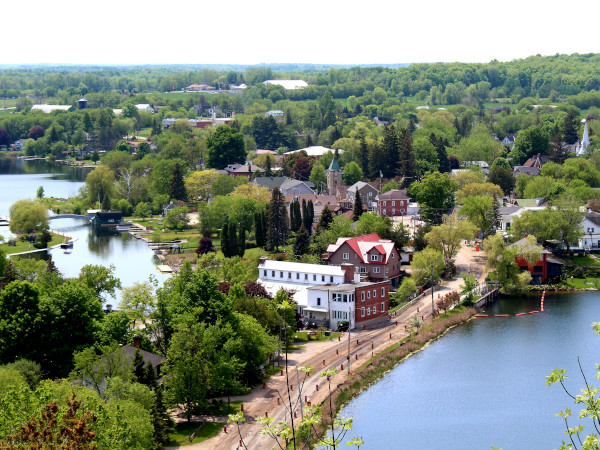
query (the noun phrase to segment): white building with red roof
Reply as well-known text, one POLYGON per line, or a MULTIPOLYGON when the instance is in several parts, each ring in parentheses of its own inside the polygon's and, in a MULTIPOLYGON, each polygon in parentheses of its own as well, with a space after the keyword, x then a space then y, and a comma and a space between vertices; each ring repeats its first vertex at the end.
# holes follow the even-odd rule
POLYGON ((375 233, 354 238, 346 237, 338 238, 336 243, 328 245, 326 258, 329 265, 337 266, 348 263, 358 267, 361 275, 371 281, 377 281, 390 280, 392 285, 396 286, 400 276, 401 266, 401 256, 393 241, 388 239, 382 239, 375 233))

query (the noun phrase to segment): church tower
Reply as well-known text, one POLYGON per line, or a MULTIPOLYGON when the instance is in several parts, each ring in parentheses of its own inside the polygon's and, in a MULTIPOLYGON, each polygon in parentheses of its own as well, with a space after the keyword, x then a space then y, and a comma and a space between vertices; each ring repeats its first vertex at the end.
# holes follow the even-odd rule
POLYGON ((337 160, 335 156, 334 156, 327 171, 327 189, 329 195, 336 195, 337 191, 342 184, 342 171, 337 160))

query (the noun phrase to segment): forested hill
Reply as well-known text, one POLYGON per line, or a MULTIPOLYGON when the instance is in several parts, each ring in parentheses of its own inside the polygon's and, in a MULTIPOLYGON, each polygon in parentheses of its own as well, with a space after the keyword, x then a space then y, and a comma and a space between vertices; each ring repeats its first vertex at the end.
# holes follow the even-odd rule
POLYGON ((0 97, 17 97, 27 93, 52 97, 61 95, 65 91, 70 95, 115 91, 132 93, 180 90, 191 84, 207 84, 225 89, 230 84, 245 83, 250 86, 269 79, 299 78, 308 82, 309 87, 300 91, 289 92, 289 100, 317 99, 327 89, 334 98, 346 98, 352 95, 359 97, 369 93, 375 96, 397 97, 415 97, 435 105, 458 104, 466 97, 484 100, 491 98, 511 98, 514 102, 524 97, 556 98, 560 96, 569 96, 600 88, 600 54, 572 54, 574 55, 533 56, 508 62, 492 61, 486 64, 462 63, 413 64, 405 67, 352 67, 300 64, 285 64, 250 66, 188 66, 184 65, 135 67, 122 66, 104 67, 71 66, 53 67, 48 66, 0 69, 0 97))

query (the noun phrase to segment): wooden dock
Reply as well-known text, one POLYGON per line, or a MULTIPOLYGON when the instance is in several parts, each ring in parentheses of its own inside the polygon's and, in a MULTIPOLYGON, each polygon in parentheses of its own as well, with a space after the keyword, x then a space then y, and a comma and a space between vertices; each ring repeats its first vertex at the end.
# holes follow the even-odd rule
POLYGON ((475 307, 479 308, 484 306, 490 303, 493 303, 498 296, 500 295, 500 291, 499 287, 495 287, 497 288, 491 288, 488 292, 481 296, 479 300, 475 303, 475 307))

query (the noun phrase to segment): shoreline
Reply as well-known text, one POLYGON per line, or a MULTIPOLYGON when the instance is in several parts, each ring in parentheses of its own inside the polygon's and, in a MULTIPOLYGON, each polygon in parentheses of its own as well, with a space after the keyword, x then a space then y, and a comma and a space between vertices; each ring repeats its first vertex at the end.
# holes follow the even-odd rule
MULTIPOLYGON (((46 251, 57 248, 61 246, 63 242, 46 248, 29 250, 24 252, 18 252, 14 253, 6 254, 6 257, 9 258, 13 256, 17 256, 31 254, 46 251)), ((69 241, 76 242, 79 238, 71 236, 61 232, 54 230, 48 230, 50 233, 67 238, 69 241)))
MULTIPOLYGON (((409 357, 427 348, 429 344, 442 337, 450 330, 471 320, 476 313, 475 308, 470 307, 455 315, 445 317, 431 323, 417 334, 387 347, 357 369, 359 370, 341 384, 336 386, 331 392, 331 402, 334 412, 333 417, 334 421, 343 407, 371 386, 380 380, 388 373, 409 357)), ((329 397, 327 397, 318 405, 321 409, 321 420, 318 438, 322 438, 329 430, 331 425, 330 420, 329 397)))

